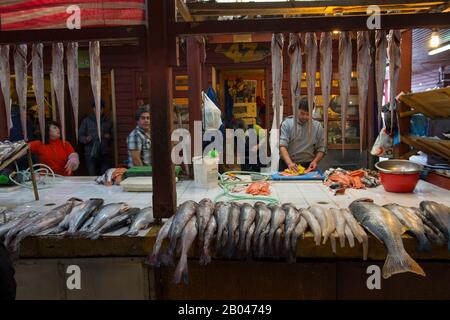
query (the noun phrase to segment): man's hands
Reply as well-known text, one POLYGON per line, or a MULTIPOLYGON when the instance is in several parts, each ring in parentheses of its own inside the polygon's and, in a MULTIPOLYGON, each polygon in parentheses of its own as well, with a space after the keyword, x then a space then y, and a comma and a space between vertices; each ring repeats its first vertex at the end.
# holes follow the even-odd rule
POLYGON ((313 171, 315 171, 317 168, 317 163, 316 161, 312 161, 310 164, 310 166, 308 168, 308 172, 313 171))
POLYGON ((291 171, 296 172, 298 171, 298 167, 297 166, 294 162, 290 162, 289 164, 288 162, 288 169, 293 170, 291 171))

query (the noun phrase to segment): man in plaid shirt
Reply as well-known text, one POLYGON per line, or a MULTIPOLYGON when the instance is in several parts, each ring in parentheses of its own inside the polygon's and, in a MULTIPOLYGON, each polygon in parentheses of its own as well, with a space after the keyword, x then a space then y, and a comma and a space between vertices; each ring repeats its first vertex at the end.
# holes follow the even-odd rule
POLYGON ((151 165, 151 150, 150 127, 150 110, 149 105, 144 105, 139 108, 136 113, 136 117, 137 125, 135 129, 130 133, 127 139, 129 167, 138 166, 146 166, 151 165))

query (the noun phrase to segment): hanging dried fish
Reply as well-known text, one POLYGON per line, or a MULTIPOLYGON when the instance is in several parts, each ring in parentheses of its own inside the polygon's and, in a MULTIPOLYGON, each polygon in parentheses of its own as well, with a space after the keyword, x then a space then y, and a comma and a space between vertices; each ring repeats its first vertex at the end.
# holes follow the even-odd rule
POLYGON ((300 42, 300 38, 299 34, 295 33, 290 33, 289 38, 289 42, 288 51, 290 58, 290 82, 291 96, 292 106, 294 121, 294 133, 297 133, 298 121, 298 105, 300 101, 301 91, 301 85, 302 63, 301 51, 300 42))
POLYGON ((101 77, 100 54, 100 45, 99 41, 94 41, 89 43, 90 67, 91 87, 92 87, 95 104, 96 117, 97 125, 98 137, 101 142, 101 77))
POLYGON ((324 133, 324 141, 326 145, 328 141, 328 109, 330 101, 331 90, 332 72, 332 32, 324 32, 321 34, 320 45, 320 77, 321 89, 323 101, 323 109, 324 133))
POLYGON ((16 81, 16 92, 17 92, 20 111, 20 115, 23 135, 24 136, 24 140, 28 140, 27 125, 27 44, 20 44, 22 45, 17 45, 14 51, 14 65, 16 81))
POLYGON ((314 102, 315 94, 316 75, 317 63, 317 50, 318 52, 317 44, 317 38, 315 33, 305 33, 305 43, 306 65, 306 72, 307 90, 308 102, 309 118, 308 125, 309 135, 309 139, 312 139, 312 118, 314 102))
POLYGON ((6 113, 6 119, 7 123, 8 135, 9 135, 10 130, 13 126, 11 115, 11 103, 10 98, 11 100, 10 87, 10 70, 9 49, 10 51, 9 45, 0 45, 0 85, 2 89, 2 93, 4 98, 4 102, 6 113))
POLYGON ((38 108, 38 113, 39 125, 41 136, 42 143, 45 143, 45 109, 44 86, 44 77, 43 54, 43 46, 42 42, 37 44, 33 44, 32 49, 32 70, 33 86, 37 104, 38 108))
POLYGON ((382 104, 384 93, 384 84, 386 75, 387 53, 388 42, 387 39, 387 32, 384 30, 377 30, 375 35, 376 43, 376 55, 375 59, 376 67, 375 65, 376 87, 377 96, 378 116, 378 129, 381 130, 382 128, 382 119, 381 114, 382 108, 382 104))
POLYGON ((357 31, 357 74, 358 96, 359 119, 360 133, 360 152, 362 153, 363 140, 365 136, 365 123, 367 104, 367 97, 369 77, 370 65, 369 35, 368 31, 357 31))
POLYGON ((63 63, 64 51, 63 43, 52 43, 52 81, 58 107, 58 111, 60 119, 61 127, 61 132, 62 140, 65 141, 65 115, 64 92, 65 88, 64 77, 64 67, 63 63))
POLYGON ((78 118, 79 106, 79 81, 78 58, 78 43, 72 42, 67 44, 67 70, 68 86, 71 99, 72 108, 74 117, 76 137, 76 141, 78 142, 78 132, 79 122, 78 118))
POLYGON ((339 40, 339 85, 340 89, 341 111, 341 125, 342 147, 342 154, 344 154, 345 136, 346 126, 347 110, 349 102, 350 86, 351 81, 352 63, 352 48, 351 37, 349 32, 341 32, 339 40))
POLYGON ((395 99, 398 82, 399 74, 399 70, 401 66, 401 51, 400 47, 401 43, 401 30, 391 30, 389 35, 388 44, 389 70, 390 88, 390 92, 389 96, 390 100, 390 110, 391 116, 390 133, 393 133, 395 106, 395 99))

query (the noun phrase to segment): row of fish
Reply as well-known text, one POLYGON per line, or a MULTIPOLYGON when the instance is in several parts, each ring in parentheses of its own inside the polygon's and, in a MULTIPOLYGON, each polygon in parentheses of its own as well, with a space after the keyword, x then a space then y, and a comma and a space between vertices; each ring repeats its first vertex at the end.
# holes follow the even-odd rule
MULTIPOLYGON (((324 128, 327 133, 328 123, 328 110, 331 93, 333 45, 332 44, 332 32, 321 32, 319 46, 316 33, 310 32, 304 34, 304 48, 306 73, 308 105, 309 113, 312 114, 315 95, 317 56, 318 50, 320 54, 320 80, 323 102, 324 128)), ((376 52, 375 56, 376 62, 375 70, 378 108, 378 122, 381 127, 381 109, 384 92, 384 84, 387 61, 389 57, 390 65, 389 78, 391 82, 390 103, 392 111, 395 104, 395 91, 397 86, 400 64, 400 51, 401 31, 392 29, 389 34, 385 31, 380 30, 376 32, 375 47, 376 52)), ((367 111, 367 96, 371 63, 371 43, 368 31, 358 31, 356 35, 358 103, 360 132, 362 137, 365 136, 366 126, 365 120, 367 111)), ((342 153, 344 151, 347 111, 349 103, 351 79, 352 75, 352 38, 350 32, 341 32, 339 36, 339 82, 341 105, 341 121, 342 153)), ((290 33, 289 38, 288 53, 290 57, 290 91, 294 118, 297 118, 301 89, 300 83, 302 70, 302 39, 299 33, 290 33)), ((283 67, 282 53, 283 47, 283 34, 274 34, 272 40, 272 69, 274 120, 273 128, 278 129, 282 113, 282 102, 281 91, 283 67)), ((363 146, 363 139, 360 139, 360 151, 363 146)), ((311 117, 308 124, 311 131, 312 122, 311 117)), ((294 131, 298 126, 294 120, 294 131)), ((327 141, 327 134, 325 135, 325 144, 327 141)))
POLYGON ((195 242, 200 256, 200 265, 206 265, 211 261, 212 249, 217 255, 229 258, 242 258, 285 257, 288 262, 296 262, 298 239, 309 230, 317 246, 325 244, 329 238, 334 254, 338 243, 344 248, 346 240, 351 248, 355 246, 355 240, 362 244, 364 261, 368 255, 368 238, 365 229, 385 245, 388 253, 383 269, 383 277, 388 278, 396 273, 411 272, 425 276, 424 270, 408 255, 403 246, 402 235, 406 230, 418 239, 418 250, 427 251, 431 249, 430 241, 438 245, 449 241, 450 223, 450 212, 448 207, 431 201, 423 201, 418 208, 409 208, 394 204, 379 206, 368 199, 360 199, 353 202, 348 208, 326 208, 316 205, 305 208, 297 208, 290 203, 279 205, 257 202, 253 205, 230 202, 219 202, 215 204, 209 199, 204 199, 199 202, 187 201, 180 205, 175 215, 166 221, 159 232, 148 262, 151 266, 174 266, 174 259, 177 253, 181 255, 175 271, 174 283, 188 282, 187 256, 189 251, 195 242), (163 251, 163 243, 167 238, 169 242, 168 249, 163 251))
POLYGON ((8 141, 3 141, 1 142, 0 143, 0 164, 5 161, 7 160, 16 154, 25 147, 26 143, 23 141, 12 142, 8 141))
MULTIPOLYGON (((28 46, 25 44, 16 45, 13 51, 15 79, 17 93, 20 110, 21 125, 23 131, 24 139, 27 140, 27 71, 28 67, 27 60, 27 54, 28 46)), ((65 75, 64 68, 64 46, 62 42, 52 43, 52 55, 51 80, 56 99, 61 127, 63 140, 65 140, 65 125, 64 98, 65 92, 64 79, 65 75)), ((43 55, 44 46, 41 42, 32 45, 32 52, 31 57, 33 86, 36 99, 40 129, 41 133, 45 132, 45 109, 44 86, 44 70, 43 55)), ((78 136, 79 85, 78 62, 78 43, 67 43, 67 73, 68 85, 75 122, 76 133, 78 136)), ((101 79, 100 68, 100 45, 98 41, 90 42, 89 49, 91 77, 91 83, 94 96, 98 129, 98 136, 101 137, 100 122, 101 79)), ((2 90, 6 112, 7 124, 8 132, 12 127, 11 112, 10 69, 9 61, 10 49, 10 45, 0 45, 0 83, 2 90)), ((43 143, 45 138, 44 134, 41 134, 43 143)))
POLYGON ((58 235, 89 238, 90 239, 98 239, 101 235, 116 231, 126 227, 128 229, 122 234, 130 236, 134 236, 138 235, 139 231, 148 228, 154 221, 152 207, 147 207, 142 209, 129 207, 126 203, 114 203, 104 204, 104 200, 95 198, 84 201, 76 198, 72 198, 64 203, 49 210, 48 207, 43 206, 26 210, 19 208, 15 211, 8 211, 1 213, 5 218, 0 220, 0 239, 4 238, 5 246, 9 247, 12 251, 17 251, 21 240, 29 236, 36 235, 58 235))

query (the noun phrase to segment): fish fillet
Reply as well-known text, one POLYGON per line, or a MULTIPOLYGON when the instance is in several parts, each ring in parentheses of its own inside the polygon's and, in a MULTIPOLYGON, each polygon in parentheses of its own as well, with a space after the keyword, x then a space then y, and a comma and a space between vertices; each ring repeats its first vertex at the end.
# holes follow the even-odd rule
POLYGON ((94 41, 89 43, 90 67, 90 71, 91 83, 95 104, 95 111, 97 123, 97 130, 99 139, 101 142, 101 104, 100 106, 101 100, 101 77, 100 54, 100 45, 99 41, 94 41))
POLYGON ((44 77, 43 54, 43 46, 42 42, 37 44, 33 44, 32 49, 32 70, 33 86, 37 104, 38 108, 38 113, 39 125, 41 136, 42 143, 45 143, 45 109, 44 86, 44 77))
POLYGON ((349 32, 341 32, 339 40, 339 85, 340 89, 341 111, 341 125, 342 147, 342 154, 344 154, 345 136, 346 126, 347 110, 349 102, 350 87, 352 67, 352 48, 351 37, 349 32))
POLYGON ((20 110, 20 115, 23 135, 25 140, 29 139, 28 138, 27 127, 27 67, 27 44, 20 44, 22 45, 17 45, 14 51, 14 65, 16 80, 16 88, 20 110))
POLYGON ((306 74, 307 88, 308 104, 309 118, 308 125, 309 135, 309 139, 312 139, 312 118, 314 102, 315 92, 316 75, 317 63, 317 52, 318 50, 316 33, 310 32, 305 34, 305 43, 306 65, 306 74))
POLYGON ((398 82, 399 74, 399 70, 401 66, 401 54, 400 50, 401 40, 401 30, 391 30, 388 42, 389 71, 390 89, 389 99, 390 98, 391 124, 390 132, 392 133, 393 130, 395 105, 395 99, 398 82))
POLYGON ((382 128, 382 118, 381 116, 382 104, 384 93, 384 84, 386 75, 387 53, 387 48, 388 44, 387 39, 387 34, 385 30, 377 30, 375 35, 376 39, 376 58, 375 56, 376 63, 375 67, 376 81, 377 102, 378 110, 378 129, 381 130, 382 128))
POLYGON ((65 120, 64 97, 64 67, 63 63, 64 51, 63 43, 59 42, 60 43, 52 43, 52 81, 58 107, 59 118, 60 118, 62 140, 65 141, 65 120))
POLYGON ((362 153, 363 142, 365 135, 365 123, 367 104, 367 100, 368 86, 370 66, 369 33, 368 31, 357 31, 357 74, 358 96, 359 121, 360 131, 360 153, 362 153))
POLYGON ((79 82, 78 59, 78 43, 72 42, 67 44, 67 70, 68 86, 71 99, 72 108, 74 117, 75 127, 76 141, 78 141, 78 133, 79 123, 78 119, 79 105, 79 82))
POLYGON ((324 141, 326 145, 328 141, 328 109, 330 101, 331 90, 332 72, 332 32, 322 32, 320 40, 320 77, 321 89, 323 101, 323 110, 324 132, 324 141))
POLYGON ((2 90, 2 94, 3 94, 6 113, 7 124, 8 132, 8 137, 10 130, 13 126, 11 115, 11 103, 10 98, 11 100, 10 87, 10 70, 9 49, 9 45, 0 45, 0 85, 2 90))
POLYGON ((292 106, 294 121, 294 133, 297 133, 298 121, 297 123, 298 115, 298 105, 300 100, 301 92, 301 82, 302 66, 302 62, 300 42, 300 36, 296 33, 290 33, 289 38, 289 42, 288 51, 290 58, 290 82, 291 96, 292 106))

